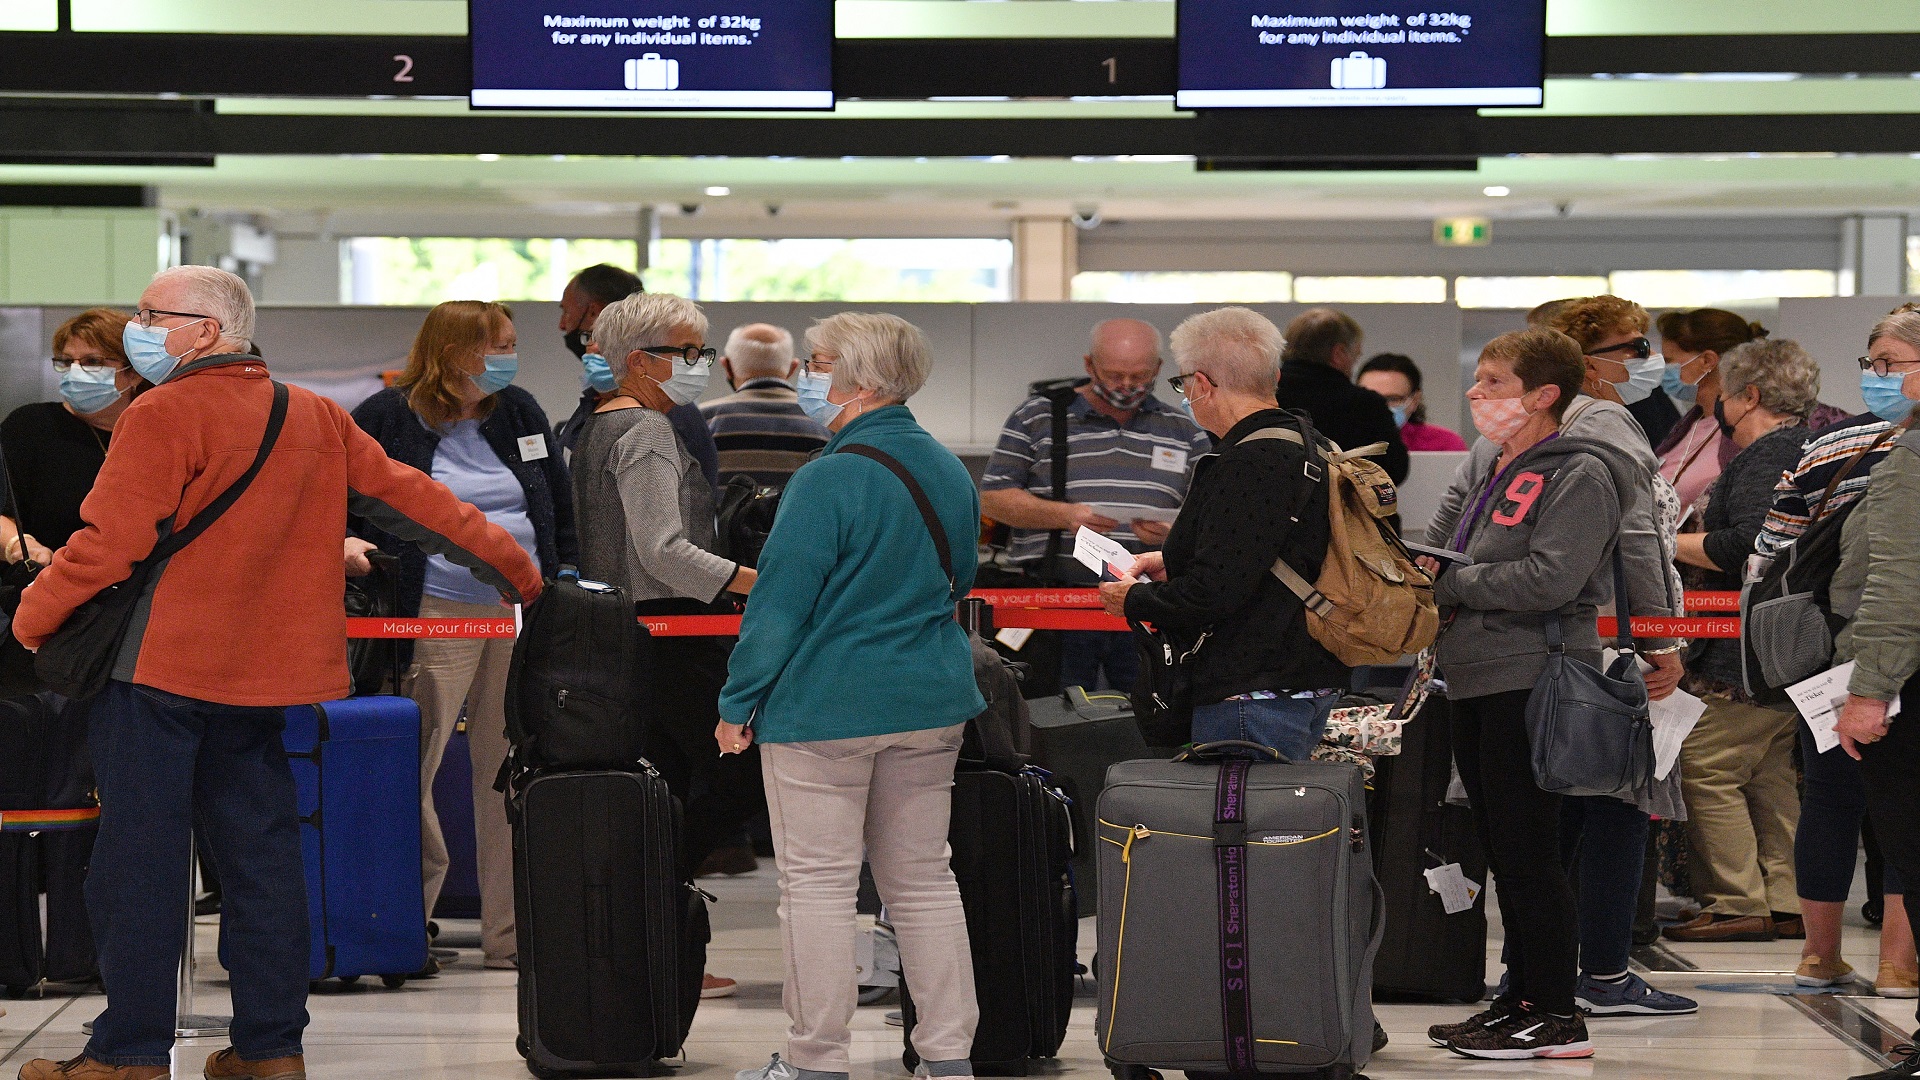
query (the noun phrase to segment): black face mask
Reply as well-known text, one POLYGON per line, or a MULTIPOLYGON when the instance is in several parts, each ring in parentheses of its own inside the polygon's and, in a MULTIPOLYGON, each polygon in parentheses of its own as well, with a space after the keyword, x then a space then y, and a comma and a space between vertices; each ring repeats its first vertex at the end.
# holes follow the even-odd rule
POLYGON ((567 349, 578 358, 583 358, 587 351, 587 333, 579 328, 565 333, 564 339, 567 349))
POLYGON ((1727 420, 1724 409, 1724 398, 1717 398, 1713 408, 1713 414, 1722 435, 1731 442, 1735 438, 1735 426, 1727 420))

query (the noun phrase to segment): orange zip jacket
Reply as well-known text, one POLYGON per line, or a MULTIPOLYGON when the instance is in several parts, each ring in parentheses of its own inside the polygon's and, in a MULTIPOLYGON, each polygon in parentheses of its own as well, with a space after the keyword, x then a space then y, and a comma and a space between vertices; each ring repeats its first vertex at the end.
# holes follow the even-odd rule
MULTIPOLYGON (((291 386, 285 428, 259 475, 228 511, 151 578, 113 677, 201 700, 240 706, 283 706, 336 700, 351 693, 346 657, 343 547, 349 510, 462 565, 513 599, 530 602, 541 590, 540 569, 509 534, 418 469, 395 462, 335 402, 291 386)), ((194 362, 131 404, 117 423, 108 457, 80 511, 85 523, 24 594, 12 627, 26 646, 36 648, 59 629, 74 610, 104 588, 124 580, 167 530, 186 524, 250 467, 261 445, 273 396, 268 370, 256 357, 219 355, 194 362)))

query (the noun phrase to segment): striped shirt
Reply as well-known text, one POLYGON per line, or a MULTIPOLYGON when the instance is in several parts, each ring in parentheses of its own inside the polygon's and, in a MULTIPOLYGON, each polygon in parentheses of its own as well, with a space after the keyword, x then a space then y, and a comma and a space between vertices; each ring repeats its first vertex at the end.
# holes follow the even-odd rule
MULTIPOLYGON (((1806 443, 1797 467, 1784 475, 1775 490, 1774 501, 1756 541, 1756 552, 1768 561, 1776 557, 1814 523, 1813 513, 1827 487, 1854 456, 1874 444, 1893 425, 1870 414, 1831 427, 1806 443)), ((1869 453, 1836 487, 1821 510, 1821 517, 1830 516, 1867 492, 1871 470, 1882 461, 1893 446, 1891 438, 1869 453)))
MULTIPOLYGON (((1077 396, 1068 409, 1068 502, 1176 511, 1184 501, 1194 461, 1212 450, 1212 438, 1182 413, 1149 396, 1125 426, 1093 408, 1084 396, 1077 396)), ((1052 411, 1047 399, 1036 395, 1012 412, 980 481, 983 490, 1023 489, 1041 498, 1052 499, 1052 411)), ((1009 544, 1008 561, 1029 565, 1045 557, 1048 531, 1016 529, 1009 544)), ((1150 548, 1134 535, 1124 514, 1109 514, 1121 522, 1109 535, 1137 554, 1150 548)), ((1064 538, 1063 550, 1071 552, 1071 536, 1064 538)))
POLYGON ((718 452, 720 483, 724 485, 735 475, 746 474, 762 485, 783 487, 793 473, 820 452, 832 434, 823 426, 806 416, 797 403, 797 394, 785 380, 770 377, 748 380, 735 394, 699 405, 710 429, 718 452))

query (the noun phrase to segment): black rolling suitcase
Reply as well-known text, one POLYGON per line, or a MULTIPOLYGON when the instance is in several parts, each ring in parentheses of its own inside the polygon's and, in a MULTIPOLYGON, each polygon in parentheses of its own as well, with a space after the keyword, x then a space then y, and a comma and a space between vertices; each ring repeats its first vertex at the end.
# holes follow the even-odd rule
POLYGON ((1378 758, 1370 806, 1376 871, 1386 903, 1385 939, 1373 966, 1373 986, 1377 996, 1411 996, 1467 1002, 1479 1001, 1485 991, 1486 921, 1484 893, 1467 910, 1447 915, 1440 896, 1430 889, 1423 871, 1448 863, 1458 863, 1466 877, 1482 887, 1487 883, 1487 863, 1469 808, 1446 803, 1451 776, 1450 711, 1445 696, 1434 695, 1402 733, 1402 751, 1398 756, 1378 758))
POLYGON ((709 935, 705 902, 675 874, 680 806, 653 772, 589 771, 534 774, 517 789, 512 802, 519 974, 519 1047, 535 1077, 658 1075, 661 1061, 679 1054, 697 1007, 709 935))
POLYGON ((1070 801, 1074 846, 1073 866, 1079 914, 1084 917, 1097 914, 1095 808, 1108 768, 1117 762, 1170 756, 1171 752, 1156 754, 1145 742, 1128 696, 1116 693, 1089 694, 1083 688, 1070 687, 1054 698, 1030 701, 1035 763, 1048 772, 1070 801))
POLYGON ((86 706, 46 692, 0 701, 0 745, 10 749, 0 756, 0 987, 10 996, 21 995, 42 981, 87 982, 98 979, 98 965, 82 890, 97 828, 98 810, 92 798, 92 771, 86 743, 86 706))
MULTIPOLYGON (((1073 826, 1063 796, 1035 771, 1007 772, 963 767, 956 775, 949 837, 952 864, 965 909, 980 1017, 971 1055, 976 1075, 1027 1075, 1033 1061, 1055 1057, 1064 1039, 1075 990, 1078 924, 1069 872, 1073 826)), ((903 1059, 909 1070, 919 1064, 910 1039, 918 1018, 905 978, 901 987, 906 1049, 903 1059)))

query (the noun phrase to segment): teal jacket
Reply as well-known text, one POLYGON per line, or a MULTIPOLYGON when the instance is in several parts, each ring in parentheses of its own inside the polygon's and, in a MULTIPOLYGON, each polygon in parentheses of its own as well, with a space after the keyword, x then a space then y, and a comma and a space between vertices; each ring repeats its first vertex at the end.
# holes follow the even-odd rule
POLYGON ((786 487, 762 556, 719 707, 725 721, 752 726, 760 742, 791 743, 873 736, 949 726, 974 718, 986 708, 974 678, 970 643, 954 616, 954 604, 971 590, 975 576, 980 510, 978 493, 963 464, 924 430, 905 406, 890 406, 857 418, 835 435, 819 458, 797 471, 786 487), (863 456, 834 453, 849 442, 868 444, 897 458, 922 485, 947 534, 957 581, 948 584, 928 530, 904 484, 884 466, 863 456))

